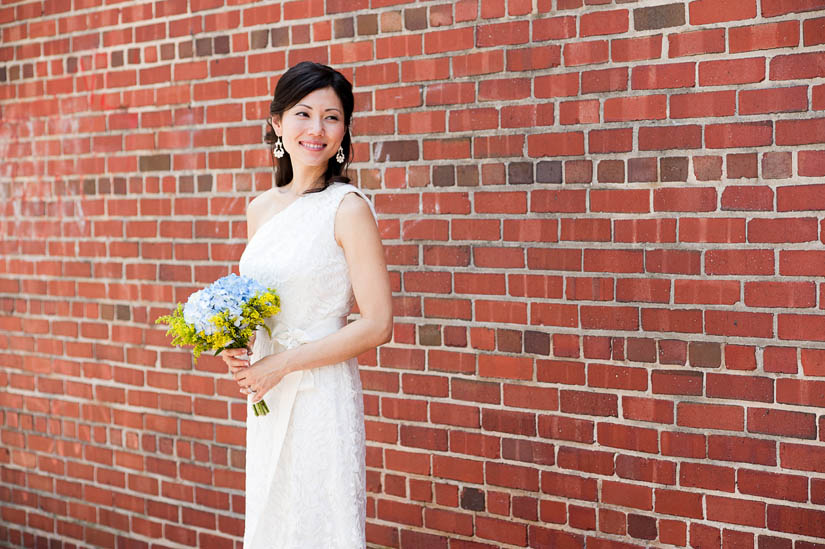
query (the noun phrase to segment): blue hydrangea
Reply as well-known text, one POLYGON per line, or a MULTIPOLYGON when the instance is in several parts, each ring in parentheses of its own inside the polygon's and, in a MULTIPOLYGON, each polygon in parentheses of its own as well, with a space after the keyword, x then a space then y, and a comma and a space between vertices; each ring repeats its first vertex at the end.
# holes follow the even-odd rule
POLYGON ((266 291, 266 287, 248 277, 238 276, 233 273, 217 280, 209 286, 190 295, 183 309, 184 320, 188 323, 194 325, 197 331, 202 331, 209 335, 215 334, 217 328, 210 320, 218 313, 229 310, 231 316, 236 317, 236 326, 240 326, 242 310, 242 305, 253 296, 266 291))

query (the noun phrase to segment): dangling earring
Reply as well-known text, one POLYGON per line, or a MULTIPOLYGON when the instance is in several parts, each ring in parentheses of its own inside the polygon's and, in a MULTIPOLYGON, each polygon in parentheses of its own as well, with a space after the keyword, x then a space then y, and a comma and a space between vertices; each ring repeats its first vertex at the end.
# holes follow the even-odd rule
POLYGON ((273 156, 280 159, 284 156, 285 152, 283 146, 282 141, 279 135, 273 150, 273 156))
POLYGON ((339 146, 339 148, 336 155, 336 161, 340 164, 344 162, 345 158, 345 156, 344 151, 342 146, 339 146))

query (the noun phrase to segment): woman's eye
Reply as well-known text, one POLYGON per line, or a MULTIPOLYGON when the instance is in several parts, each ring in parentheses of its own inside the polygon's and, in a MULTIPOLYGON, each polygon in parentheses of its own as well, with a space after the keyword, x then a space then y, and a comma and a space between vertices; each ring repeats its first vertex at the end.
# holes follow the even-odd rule
POLYGON ((301 111, 300 111, 295 114, 298 116, 308 116, 308 113, 301 111))
POLYGON ((340 119, 336 116, 330 116, 327 118, 334 121, 338 121, 340 119))

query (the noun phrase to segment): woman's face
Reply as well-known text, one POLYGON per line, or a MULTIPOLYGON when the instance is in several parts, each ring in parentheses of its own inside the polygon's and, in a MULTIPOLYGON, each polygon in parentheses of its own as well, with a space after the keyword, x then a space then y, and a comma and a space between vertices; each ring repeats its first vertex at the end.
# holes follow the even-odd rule
POLYGON ((297 165, 326 167, 328 161, 337 151, 341 144, 346 131, 344 120, 344 110, 340 99, 330 86, 313 91, 300 100, 297 104, 284 112, 279 120, 277 116, 273 118, 272 122, 277 134, 281 136, 285 150, 289 153, 294 169, 297 165))

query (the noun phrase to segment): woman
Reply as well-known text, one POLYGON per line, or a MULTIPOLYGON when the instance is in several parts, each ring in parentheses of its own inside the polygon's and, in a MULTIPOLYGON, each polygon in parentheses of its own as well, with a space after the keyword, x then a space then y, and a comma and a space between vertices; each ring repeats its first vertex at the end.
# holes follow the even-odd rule
POLYGON ((372 207, 364 195, 341 175, 350 156, 350 124, 353 108, 352 85, 339 73, 324 65, 303 62, 288 70, 278 81, 270 108, 271 122, 266 138, 278 163, 274 187, 252 200, 247 211, 248 243, 240 261, 240 272, 279 292, 282 311, 269 321, 272 337, 261 331, 254 342, 250 358, 244 349, 222 353, 242 392, 248 395, 245 549, 309 547, 350 548, 365 546, 365 444, 362 391, 355 356, 390 340, 392 332, 391 291, 383 250, 372 207), (253 416, 251 405, 265 398, 271 412, 263 416, 253 416), (345 324, 355 298, 361 316, 353 322, 345 324))

